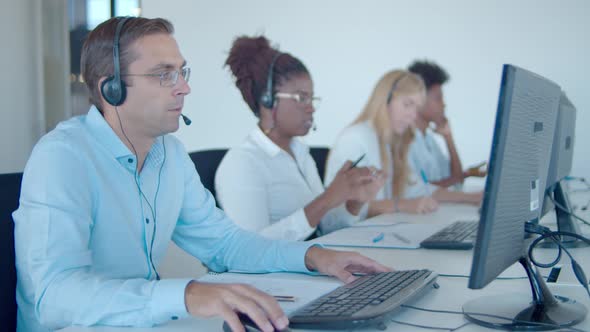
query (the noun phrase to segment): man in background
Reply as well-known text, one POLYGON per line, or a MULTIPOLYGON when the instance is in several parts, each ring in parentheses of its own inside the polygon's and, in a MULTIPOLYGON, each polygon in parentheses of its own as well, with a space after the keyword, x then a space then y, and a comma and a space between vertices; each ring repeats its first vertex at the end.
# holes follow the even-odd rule
POLYGON ((420 76, 423 80, 427 89, 427 96, 425 104, 417 113, 415 138, 410 148, 409 155, 410 166, 414 169, 415 173, 421 175, 425 181, 443 187, 448 187, 462 184, 465 178, 472 176, 482 177, 486 176, 485 162, 463 171, 462 166, 453 137, 449 122, 445 114, 445 106, 442 86, 448 81, 449 77, 446 71, 435 63, 427 61, 416 61, 409 66, 408 70, 420 76), (448 156, 442 151, 435 138, 435 134, 441 135, 445 142, 448 152, 448 156))

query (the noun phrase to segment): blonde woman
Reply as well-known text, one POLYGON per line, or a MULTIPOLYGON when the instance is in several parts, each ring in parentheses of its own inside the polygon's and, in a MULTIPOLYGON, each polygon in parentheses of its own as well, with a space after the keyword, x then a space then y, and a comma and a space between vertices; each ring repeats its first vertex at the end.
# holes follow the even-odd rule
POLYGON ((414 138, 414 127, 418 109, 424 104, 426 92, 422 79, 415 74, 402 70, 395 70, 385 74, 378 82, 362 112, 353 123, 340 134, 329 155, 326 170, 326 184, 330 183, 344 160, 355 159, 362 155, 365 155, 360 165, 377 167, 386 173, 386 184, 377 194, 375 200, 371 201, 366 212, 368 217, 385 213, 401 212, 410 213, 428 213, 437 209, 439 202, 462 202, 478 204, 481 200, 481 193, 472 193, 452 192, 428 183, 427 179, 411 171, 408 161, 408 149, 414 138))

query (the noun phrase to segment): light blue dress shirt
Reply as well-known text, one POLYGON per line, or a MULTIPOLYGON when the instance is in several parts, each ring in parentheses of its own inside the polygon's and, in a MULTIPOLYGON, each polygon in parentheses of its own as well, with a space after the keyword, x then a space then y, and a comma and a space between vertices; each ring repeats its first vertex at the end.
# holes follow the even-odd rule
POLYGON ((70 119, 42 138, 34 149, 25 169, 19 208, 14 214, 17 275, 18 331, 47 331, 73 325, 153 326, 170 320, 188 316, 184 301, 184 290, 190 279, 157 279, 150 260, 150 252, 156 270, 171 240, 215 271, 238 270, 255 272, 286 271, 308 272, 303 259, 310 244, 272 241, 238 228, 215 204, 211 194, 203 187, 193 164, 183 146, 174 136, 168 135, 157 139, 149 152, 141 172, 136 175, 136 158, 116 135, 96 108, 92 107, 87 115, 70 119))
POLYGON ((429 181, 434 182, 448 178, 451 174, 449 157, 444 153, 440 146, 436 141, 434 132, 429 128, 427 128, 424 135, 420 129, 416 129, 414 142, 410 145, 409 154, 409 163, 415 174, 420 174, 424 172, 429 181))

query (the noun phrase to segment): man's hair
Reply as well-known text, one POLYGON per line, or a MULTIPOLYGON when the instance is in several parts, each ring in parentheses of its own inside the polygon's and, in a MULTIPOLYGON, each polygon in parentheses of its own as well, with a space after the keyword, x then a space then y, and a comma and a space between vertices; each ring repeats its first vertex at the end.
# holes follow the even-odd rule
MULTIPOLYGON (((97 82, 103 77, 108 77, 114 75, 114 64, 113 53, 115 32, 119 21, 124 17, 114 17, 100 24, 93 30, 89 34, 83 46, 81 54, 81 72, 90 94, 90 102, 94 105, 102 112, 101 92, 97 82)), ((122 75, 126 74, 129 64, 136 60, 139 56, 129 47, 135 42, 141 38, 150 35, 162 33, 171 35, 174 31, 173 25, 167 19, 157 18, 151 19, 139 17, 131 17, 124 24, 119 37, 119 54, 121 73, 122 75)))
POLYGON ((422 78, 428 91, 433 85, 442 85, 449 80, 449 76, 445 70, 441 67, 435 63, 426 60, 422 61, 416 61, 411 64, 408 68, 409 71, 418 75, 422 78))

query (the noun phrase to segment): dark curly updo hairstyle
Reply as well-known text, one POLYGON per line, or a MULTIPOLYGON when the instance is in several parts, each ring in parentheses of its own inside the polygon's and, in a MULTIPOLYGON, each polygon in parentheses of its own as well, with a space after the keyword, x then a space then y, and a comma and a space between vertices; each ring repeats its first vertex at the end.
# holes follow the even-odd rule
POLYGON ((244 100, 255 115, 259 117, 260 105, 260 99, 266 88, 269 75, 269 69, 273 60, 277 57, 273 69, 272 83, 273 91, 273 96, 276 91, 277 86, 295 76, 304 74, 309 76, 309 72, 305 66, 301 61, 290 54, 281 52, 271 46, 269 40, 263 36, 255 37, 240 36, 235 39, 233 43, 227 59, 225 65, 229 67, 234 78, 236 86, 240 91, 244 100))
POLYGON ((449 80, 449 76, 445 70, 441 67, 435 63, 425 60, 423 61, 416 61, 411 64, 408 68, 409 71, 418 75, 422 78, 428 91, 434 85, 442 85, 449 80))

